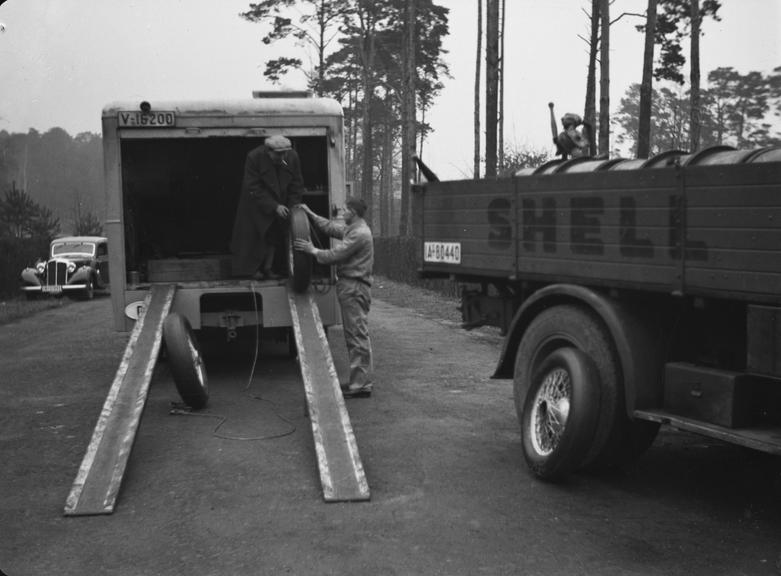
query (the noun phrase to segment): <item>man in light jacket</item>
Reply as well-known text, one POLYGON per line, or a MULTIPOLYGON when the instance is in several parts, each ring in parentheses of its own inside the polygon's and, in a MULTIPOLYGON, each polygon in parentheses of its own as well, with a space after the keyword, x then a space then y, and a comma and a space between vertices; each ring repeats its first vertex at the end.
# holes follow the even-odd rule
POLYGON ((341 386, 344 397, 370 397, 373 388, 372 375, 372 350, 368 327, 368 314, 370 310, 373 260, 373 240, 371 231, 364 218, 367 206, 361 198, 347 198, 344 208, 344 224, 333 222, 316 214, 306 205, 301 205, 315 225, 327 235, 343 240, 339 245, 331 249, 318 249, 308 240, 296 239, 293 244, 296 249, 312 255, 320 264, 336 264, 337 283, 336 288, 341 310, 343 328, 350 366, 350 380, 341 386))

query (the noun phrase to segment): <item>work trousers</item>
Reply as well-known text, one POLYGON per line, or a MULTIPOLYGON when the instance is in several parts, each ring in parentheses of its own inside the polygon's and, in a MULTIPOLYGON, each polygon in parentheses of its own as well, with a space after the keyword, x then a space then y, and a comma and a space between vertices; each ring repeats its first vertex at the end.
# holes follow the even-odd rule
POLYGON ((336 285, 337 295, 341 309, 343 329, 350 367, 350 384, 364 385, 372 381, 372 350, 368 327, 368 317, 371 301, 371 291, 369 285, 353 278, 340 278, 336 285))

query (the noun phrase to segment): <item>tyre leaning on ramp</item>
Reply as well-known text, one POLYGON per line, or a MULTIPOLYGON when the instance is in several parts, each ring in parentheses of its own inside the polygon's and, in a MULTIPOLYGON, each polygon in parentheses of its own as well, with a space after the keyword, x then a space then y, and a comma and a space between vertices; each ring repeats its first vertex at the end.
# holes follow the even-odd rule
MULTIPOLYGON (((178 392, 185 403, 191 408, 197 410, 206 406, 209 396, 206 370, 204 360, 189 321, 179 313, 171 313, 166 317, 163 327, 163 339, 165 343, 172 375, 178 392)), ((289 261, 293 290, 299 293, 305 292, 311 283, 312 267, 312 260, 310 256, 292 248, 292 241, 296 239, 310 240, 310 230, 308 216, 302 208, 294 207, 291 211, 291 225, 289 261)))
POLYGON ((178 392, 185 403, 191 408, 197 410, 206 406, 209 397, 206 370, 202 355, 189 321, 179 313, 171 313, 166 318, 163 325, 163 337, 166 347, 170 369, 178 392))

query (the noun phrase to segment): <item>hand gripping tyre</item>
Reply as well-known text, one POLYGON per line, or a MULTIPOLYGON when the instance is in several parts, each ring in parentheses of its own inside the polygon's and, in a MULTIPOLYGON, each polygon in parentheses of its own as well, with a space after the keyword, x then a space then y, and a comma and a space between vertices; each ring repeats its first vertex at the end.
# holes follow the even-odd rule
POLYGON ((166 347, 170 369, 177 389, 182 399, 187 405, 196 410, 205 407, 208 400, 208 389, 205 365, 189 321, 178 313, 172 313, 167 316, 163 325, 163 336, 166 347))
POLYGON ((533 473, 544 480, 553 481, 561 480, 576 469, 581 463, 594 434, 598 414, 599 392, 596 370, 592 362, 582 351, 569 347, 562 347, 554 350, 542 361, 532 378, 524 403, 521 419, 523 450, 527 464, 533 473))
POLYGON ((309 220, 305 211, 301 207, 294 206, 291 210, 290 245, 289 256, 290 276, 292 280, 294 291, 300 293, 305 292, 309 286, 311 281, 313 263, 310 255, 298 250, 295 250, 292 246, 293 241, 297 239, 310 240, 310 233, 309 220))

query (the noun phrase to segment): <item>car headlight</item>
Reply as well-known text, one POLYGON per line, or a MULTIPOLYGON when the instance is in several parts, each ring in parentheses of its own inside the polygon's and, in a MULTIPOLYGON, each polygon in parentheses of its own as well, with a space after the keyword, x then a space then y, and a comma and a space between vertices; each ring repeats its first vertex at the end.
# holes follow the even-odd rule
POLYGON ((46 264, 40 261, 36 263, 35 268, 38 273, 39 274, 43 274, 45 270, 46 264))
POLYGON ((76 264, 73 262, 69 262, 67 266, 67 272, 69 273, 73 273, 76 269, 76 264))

